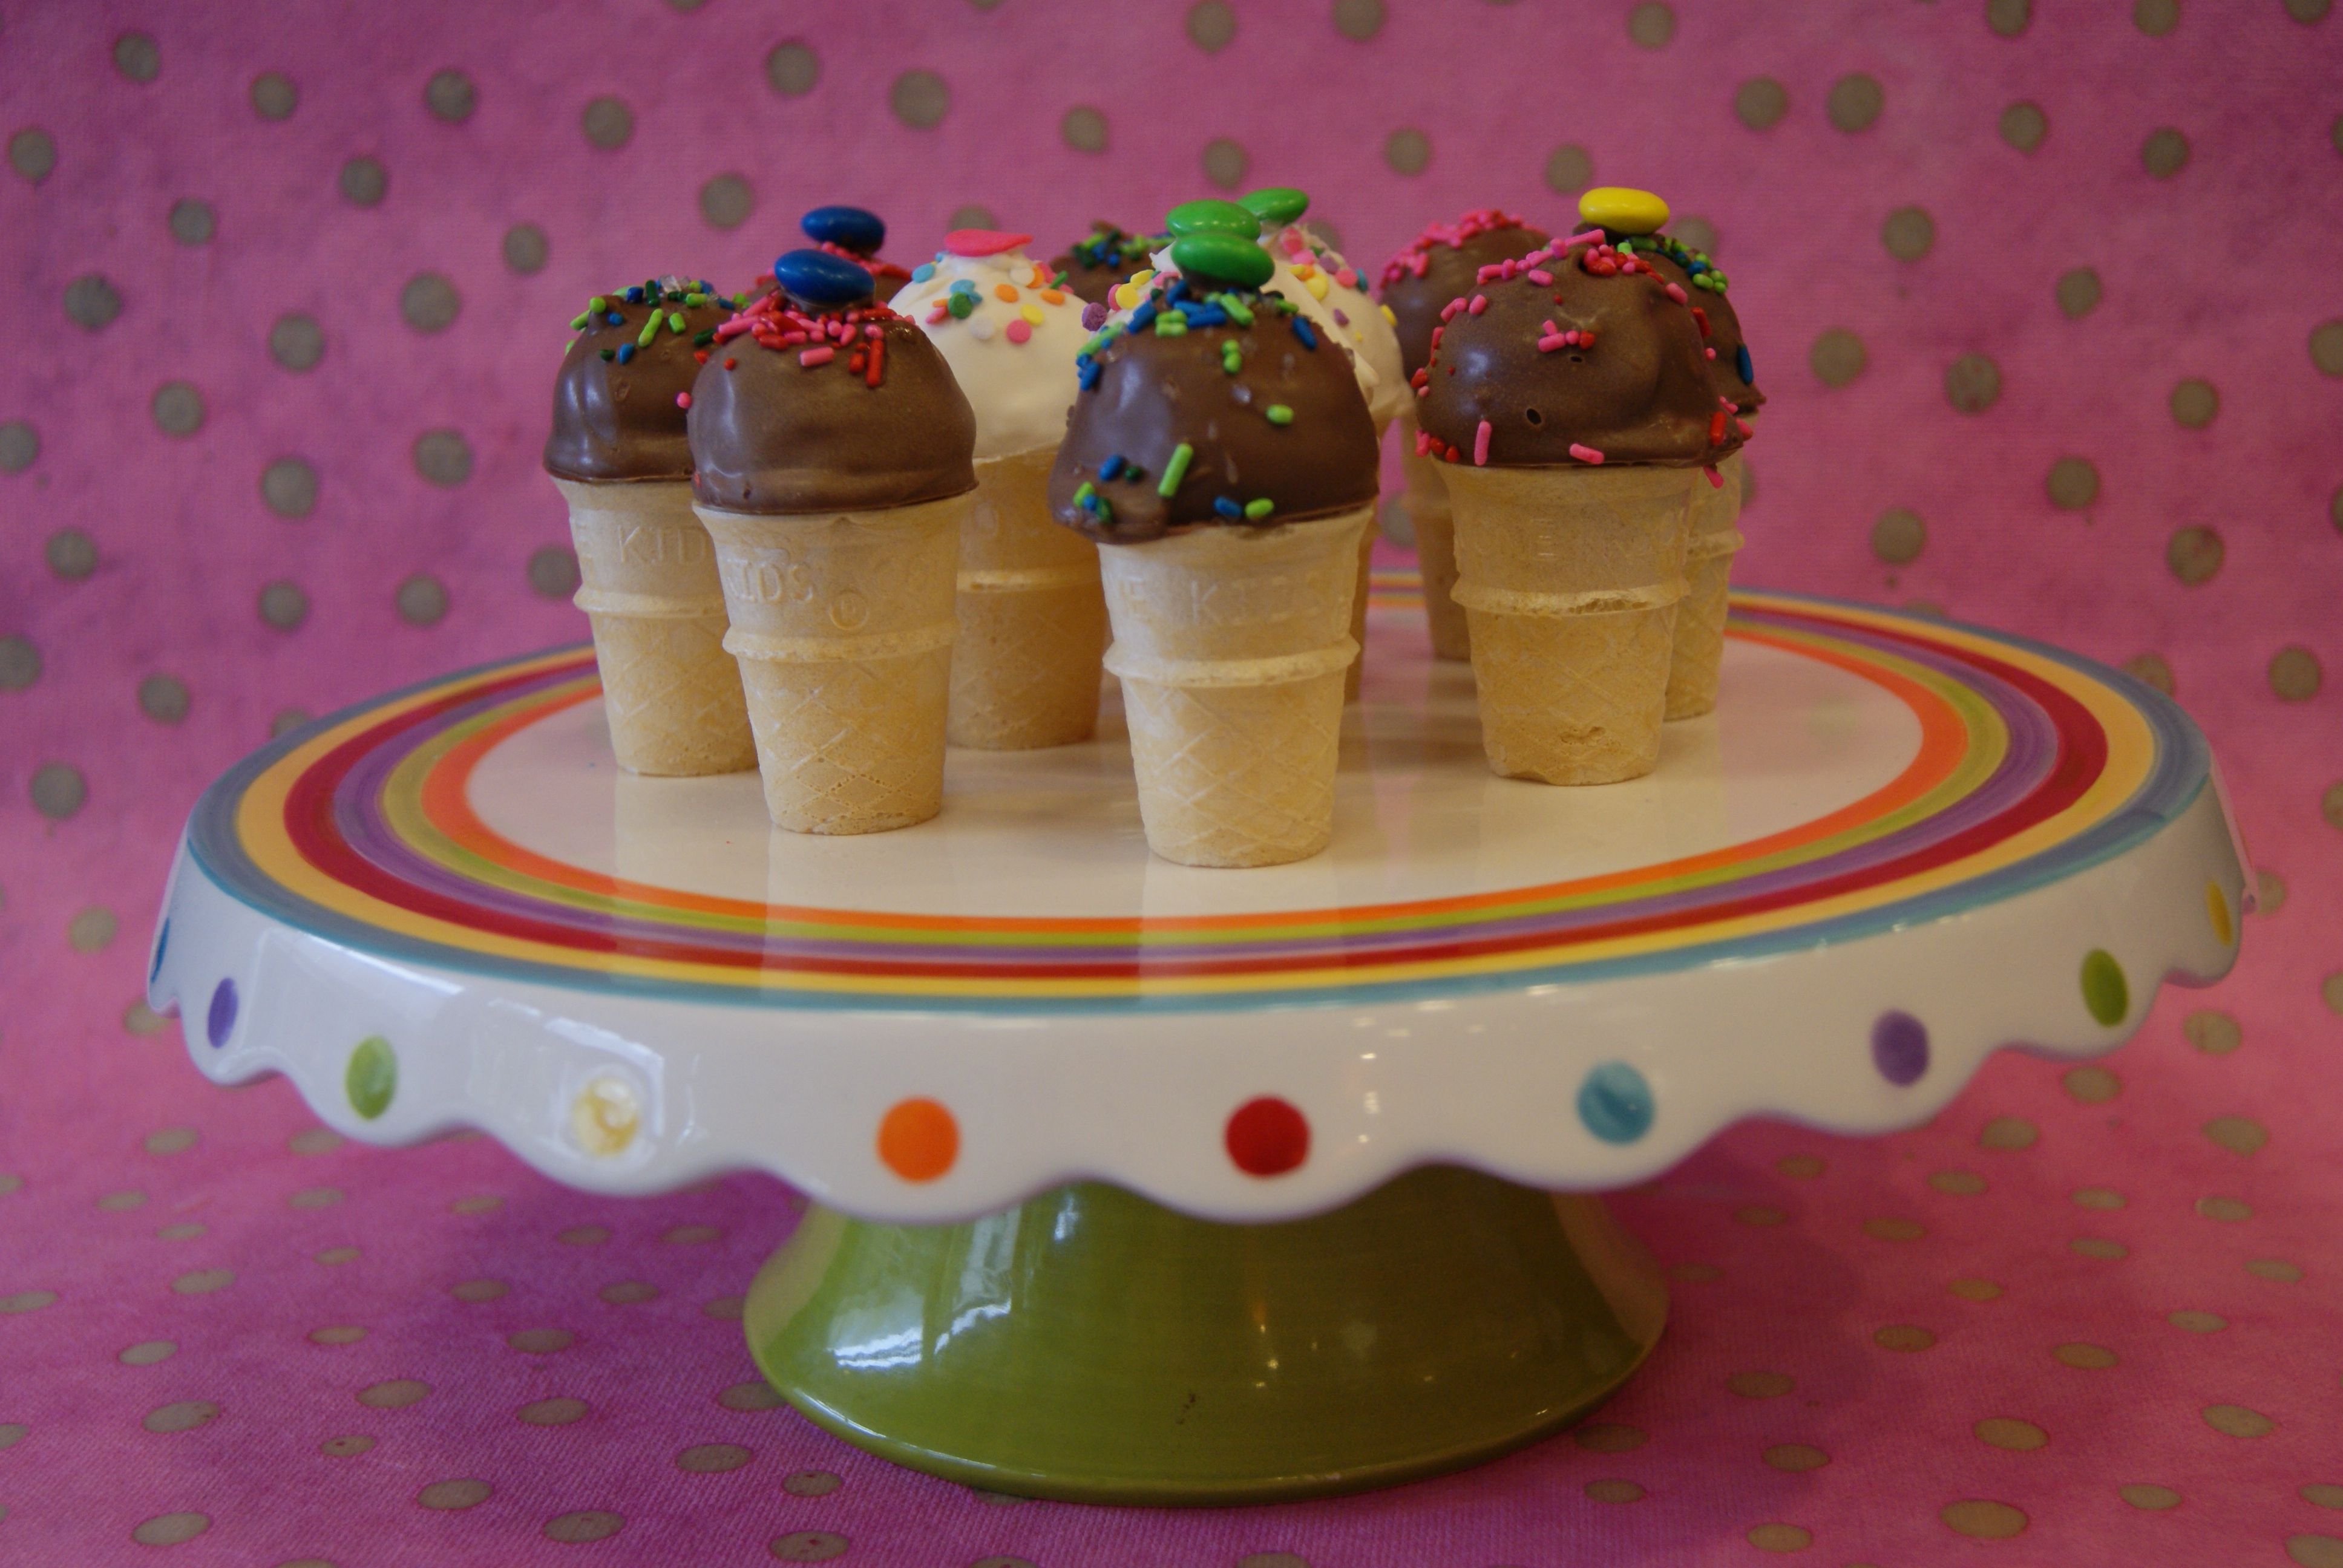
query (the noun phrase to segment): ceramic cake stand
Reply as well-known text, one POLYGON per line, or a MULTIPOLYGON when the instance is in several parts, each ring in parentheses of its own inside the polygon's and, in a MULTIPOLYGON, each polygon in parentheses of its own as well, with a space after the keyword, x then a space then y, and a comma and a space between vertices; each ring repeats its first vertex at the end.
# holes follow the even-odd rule
POLYGON ((830 839, 769 831, 756 775, 649 780, 613 768, 590 649, 568 648, 430 682, 319 722, 256 753, 210 789, 192 816, 155 943, 149 1004, 183 1009, 193 1059, 219 1083, 284 1072, 335 1130, 384 1144, 482 1127, 553 1179, 604 1193, 649 1193, 749 1167, 773 1172, 817 1201, 748 1297, 749 1347, 776 1386, 817 1423, 889 1459, 995 1490, 1094 1501, 1217 1503, 1373 1487, 1486 1459, 1576 1420, 1623 1382, 1658 1338, 1667 1301, 1654 1268, 1590 1195, 1660 1173, 1732 1121, 1761 1114, 1855 1135, 1913 1126, 1945 1106, 1993 1049, 2103 1052, 2137 1028, 2163 979, 2209 983, 2234 962, 2243 864, 2200 732, 2170 700, 2123 675, 2036 644, 1826 600, 1738 598, 1717 715, 1672 726, 1653 777, 1582 790, 1495 779, 1483 765, 1468 668, 1430 661, 1420 621, 1378 615, 1363 706, 1346 719, 1333 846, 1303 864, 1240 872, 1172 866, 1146 852, 1118 710, 1092 745, 1025 754, 952 752, 942 817, 900 833, 830 839))

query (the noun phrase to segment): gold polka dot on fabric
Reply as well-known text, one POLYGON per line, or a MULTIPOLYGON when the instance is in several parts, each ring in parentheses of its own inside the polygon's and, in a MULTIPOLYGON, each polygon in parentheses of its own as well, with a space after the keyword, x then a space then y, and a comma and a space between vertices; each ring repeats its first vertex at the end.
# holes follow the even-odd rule
POLYGON ((677 1454, 674 1462, 679 1469, 693 1473, 722 1473, 739 1469, 749 1463, 753 1456, 750 1450, 737 1444, 717 1442, 696 1445, 687 1448, 677 1454))
POLYGON ((2128 1257, 2128 1249, 2119 1242, 2105 1238, 2083 1237, 2069 1241, 2069 1250, 2078 1255, 2100 1261, 2114 1261, 2128 1257))
POLYGON ((1926 1233, 1926 1228, 1917 1221, 1904 1218, 1880 1217, 1863 1221, 1862 1229, 1865 1234, 1875 1240, 1896 1241, 1909 1241, 1924 1238, 1926 1233))
POLYGON ((146 1431, 156 1433, 174 1433, 194 1430, 208 1423, 221 1413, 220 1406, 208 1401, 191 1400, 171 1402, 150 1411, 143 1420, 146 1431))
POLYGON ((1818 1178, 1826 1172, 1827 1163, 1818 1156, 1801 1154, 1786 1156, 1776 1161, 1775 1168, 1777 1173, 1788 1178, 1804 1180, 1818 1178))
POLYGON ((211 1293, 226 1288, 234 1282, 236 1277, 233 1271, 224 1268, 212 1268, 189 1272, 174 1280, 172 1289, 177 1293, 190 1295, 211 1293))
POLYGON ((151 1133, 143 1141, 146 1153, 158 1156, 167 1156, 184 1152, 196 1146, 200 1136, 196 1129, 189 1127, 173 1127, 151 1133))
POLYGON ((340 1148, 347 1141, 342 1135, 324 1127, 313 1127, 293 1134, 287 1141, 287 1149, 295 1154, 312 1155, 330 1152, 340 1148))
POLYGON ((1858 378, 1867 364, 1867 351, 1861 338, 1848 329, 1834 327, 1820 333, 1810 348, 1809 362, 1814 375, 1828 387, 1844 387, 1858 378))
POLYGON ((498 1300, 509 1293, 510 1286, 504 1282, 491 1279, 478 1279, 461 1282, 451 1287, 448 1293, 458 1301, 471 1303, 481 1303, 498 1300))
POLYGON ((575 1342, 577 1336, 570 1331, 556 1328, 539 1328, 517 1332, 508 1336, 507 1342, 511 1348, 531 1354, 550 1354, 568 1349, 575 1342))
POLYGON ((1884 512, 1873 526, 1870 541, 1875 555, 1884 563, 1898 566, 1906 565, 1919 558, 1925 548, 1926 537, 1926 525, 1920 514, 1907 508, 1898 507, 1884 512))
POLYGON ((2226 1055, 2237 1050, 2242 1041, 2242 1030, 2234 1016, 2216 1010, 2198 1010, 2188 1014, 2183 1021, 2183 1035, 2199 1050, 2211 1055, 2226 1055))
POLYGON ((327 1325, 312 1331, 307 1337, 312 1342, 325 1346, 339 1346, 357 1343, 367 1337, 367 1332, 362 1325, 327 1325))
POLYGON ((1737 1222, 1746 1226, 1764 1228, 1779 1226, 1786 1222, 1787 1215, 1784 1211, 1770 1206, 1752 1205, 1736 1210, 1734 1217, 1737 1222))
POLYGON ((2289 1536, 2285 1543, 2288 1556, 2300 1568, 2343 1568, 2343 1539, 2322 1534, 2303 1533, 2289 1536))
POLYGON ((541 1532, 547 1539, 562 1543, 584 1543, 604 1540, 617 1534, 624 1528, 626 1521, 620 1513, 606 1510, 582 1510, 558 1515, 546 1523, 541 1532))
POLYGON ((361 1254, 360 1250, 353 1246, 339 1246, 324 1250, 316 1254, 316 1261, 327 1266, 338 1266, 357 1260, 361 1254))
POLYGON ((2150 652, 2137 655, 2125 661, 2121 668, 2128 674, 2168 696, 2175 696, 2176 685, 2174 673, 2169 664, 2162 656, 2150 652))
POLYGON ((2343 1510, 2343 1485, 2321 1483, 2312 1483, 2302 1487, 2299 1493, 2304 1499, 2318 1506, 2332 1510, 2343 1510))
POLYGON ((140 1523, 131 1532, 132 1539, 141 1545, 156 1547, 175 1545, 193 1539, 209 1529, 212 1521, 206 1514, 195 1512, 178 1512, 150 1517, 140 1523))
POLYGON ((1868 129, 1881 116, 1886 97, 1883 85, 1868 73, 1854 72, 1835 79, 1825 98, 1825 116, 1835 128, 1850 135, 1868 129))
POLYGON ((1596 1422, 1579 1427, 1572 1434, 1576 1446, 1590 1452, 1607 1453, 1626 1452, 1640 1447, 1648 1441, 1648 1434, 1641 1429, 1631 1425, 1611 1422, 1596 1422))
POLYGON ((782 1490, 790 1495, 808 1498, 823 1496, 838 1490, 842 1483, 840 1476, 825 1471, 809 1470, 793 1473, 782 1480, 782 1490))
POLYGON ((2177 383, 2171 393, 2168 405, 2173 420, 2184 428, 2199 429, 2210 425, 2218 413, 2219 398, 2217 391, 2208 381, 2190 377, 2177 383))
POLYGON ((2080 510, 2087 508, 2097 498, 2100 487, 2100 476, 2095 465, 2082 457, 2070 456, 2057 459, 2046 474, 2045 484, 2046 493, 2052 505, 2062 510, 2080 510))
POLYGON ((454 1201, 449 1207, 450 1213, 467 1216, 496 1211, 503 1206, 505 1200, 498 1195, 478 1194, 463 1197, 454 1201))
POLYGON ((579 1246, 589 1246, 606 1244, 612 1238, 608 1228, 598 1225, 583 1225, 564 1230, 558 1234, 557 1240, 566 1245, 579 1246))
POLYGON ((1764 1462, 1771 1468, 1790 1473, 1805 1473, 1823 1467, 1830 1462, 1830 1456, 1821 1449, 1803 1443, 1786 1443, 1769 1447, 1763 1454, 1764 1462))
POLYGON ((2253 1218, 2254 1210, 2243 1201, 2225 1196, 2208 1195, 2199 1199, 2195 1205, 2197 1212, 2206 1218, 2226 1223, 2240 1222, 2253 1218))
POLYGON ((1609 1503, 1632 1503, 1646 1496, 1645 1489, 1634 1482, 1623 1479, 1596 1479, 1584 1483, 1584 1494, 1593 1501, 1609 1503))
POLYGON ((2169 1314, 2167 1321, 2175 1326, 2189 1332, 2203 1333, 2218 1332, 2227 1327, 2227 1321, 2217 1313, 2184 1309, 2169 1314))
POLYGON ((2315 697, 2322 686, 2323 673, 2318 656, 2308 648, 2297 645, 2282 648, 2271 658, 2268 669, 2269 689, 2282 700, 2292 702, 2307 701, 2315 697))
POLYGON ((1991 1119, 1981 1131, 1978 1139, 1979 1147, 2006 1151, 2022 1151, 2033 1147, 2040 1134, 2035 1123, 2023 1118, 2005 1116, 1991 1119))
POLYGON ((2265 918, 2275 916, 2284 907, 2288 892, 2288 886, 2284 877, 2267 868, 2258 868, 2256 871, 2257 913, 2265 918))
POLYGON ((1932 1173, 1928 1179, 1929 1187, 1938 1191, 1953 1195, 1971 1196, 1985 1193, 1988 1185, 1984 1178, 1976 1173, 1959 1170, 1946 1170, 1932 1173))
POLYGON ((319 1452, 327 1457, 336 1458, 356 1457, 370 1451, 376 1444, 376 1438, 364 1434, 348 1434, 325 1440, 319 1446, 319 1452))
POLYGON ((616 1305, 639 1304, 656 1299, 659 1292, 656 1286, 646 1282, 628 1281, 617 1282, 601 1288, 598 1292, 598 1299, 607 1303, 616 1305))
POLYGON ((2267 1128, 2258 1121, 2242 1116, 2222 1116, 2207 1122, 2202 1129, 2205 1136, 2217 1146, 2242 1156, 2251 1156, 2266 1145, 2269 1137, 2267 1128))
POLYGON ((2191 156, 2190 145, 2186 136, 2176 127, 2158 127, 2142 144, 2140 156, 2142 166, 2152 177, 2159 179, 2170 178, 2185 168, 2191 156))
POLYGON ((1950 1503, 1938 1514, 1943 1523, 1958 1533, 1978 1539, 2009 1539, 2024 1532, 2029 1524, 2028 1515, 2015 1506, 1996 1501, 1970 1499, 1950 1503))
POLYGON ((2122 1193, 2104 1187, 2086 1187, 2075 1191, 2069 1197, 2077 1207, 2097 1211, 2113 1211, 2126 1207, 2128 1201, 2122 1193))
POLYGON ((778 1392, 768 1383, 760 1381, 744 1382, 729 1386, 718 1394, 716 1402, 727 1409, 740 1412, 754 1412, 776 1409, 785 1402, 778 1392))
POLYGON ((1749 129, 1761 132, 1772 128, 1786 116, 1790 106, 1789 93, 1781 83, 1770 77, 1758 77, 1743 82, 1735 91, 1733 103, 1735 115, 1749 129))
POLYGON ((2068 1342, 2055 1347, 2051 1353, 2061 1364, 2080 1370, 2104 1370, 2119 1365, 2119 1358, 2116 1352, 2100 1346, 2080 1342, 2068 1342))
POLYGON ((1244 184, 1250 166, 1250 156, 1242 146, 1231 138, 1218 137, 1208 143, 1201 154, 1201 164, 1205 178, 1217 187, 1225 190, 1235 190, 1244 184))
POLYGON ((1996 128, 2005 144, 2021 154, 2032 154, 2044 143, 2049 128, 2046 115, 2038 104, 2029 101, 2018 101, 2006 107, 1999 117, 1996 128))
POLYGON ((340 1190, 329 1187, 303 1190, 289 1196, 287 1202, 292 1209, 307 1211, 327 1208, 344 1201, 345 1195, 340 1190))
POLYGON ((2055 286, 2054 297, 2062 314, 2070 319, 2077 319, 2090 313, 2099 303, 2103 296, 2102 281, 2094 268, 2078 267, 2062 274, 2055 286))
POLYGON ((2288 1261, 2276 1259, 2258 1259, 2249 1261, 2244 1266, 2247 1271, 2256 1277, 2268 1281, 2286 1283, 2299 1282, 2305 1276, 2300 1267, 2288 1261))
POLYGON ((2175 530, 2167 543, 2165 558, 2168 568, 2180 582, 2195 587, 2210 580, 2218 573, 2226 556, 2225 545, 2219 534, 2210 527, 2190 526, 2175 530))
POLYGON ((1654 50, 1662 49, 1672 40, 1676 25, 1676 18, 1673 8, 1658 0, 1644 0, 1631 10, 1628 16, 1627 30, 1631 40, 1643 49, 1654 50))
POLYGON ((1812 1533, 1797 1525, 1775 1522, 1764 1523, 1752 1527, 1746 1533, 1746 1539, 1759 1549, 1775 1553, 1792 1553, 1805 1551, 1813 1543, 1812 1533))
POLYGON ((2146 1511, 2163 1511, 2177 1507, 2182 1500, 2177 1492, 2164 1486, 2148 1483, 2131 1483, 2118 1488, 2118 1496, 2127 1503, 2135 1508, 2146 1511))
POLYGON ((2121 1081, 2114 1072, 2103 1066, 2088 1065, 2071 1069, 2063 1075, 2062 1081, 2067 1092, 2076 1099, 2086 1103, 2102 1103, 2116 1099, 2121 1091, 2121 1081))
POLYGON ((1980 1279, 1966 1278, 1953 1281, 1946 1286, 1949 1292, 1964 1300, 1978 1302, 1998 1300, 2004 1293, 2002 1287, 1992 1282, 1980 1279))
POLYGON ((177 1346, 170 1341, 149 1341, 130 1346, 122 1351, 117 1358, 122 1364, 141 1367, 156 1364, 168 1358, 176 1352, 177 1346))
POLYGON ((425 1508, 441 1511, 462 1511, 477 1506, 493 1494, 493 1488, 488 1483, 474 1478, 458 1478, 435 1483, 422 1488, 416 1495, 415 1501, 425 1508))
POLYGON ((1786 1374, 1769 1371, 1753 1371, 1735 1374, 1727 1380, 1727 1388, 1736 1395, 1750 1399, 1768 1399, 1788 1394, 1795 1388, 1795 1381, 1786 1374))
POLYGON ((1914 1324, 1885 1325, 1874 1332, 1873 1341, 1882 1348, 1901 1352, 1917 1352, 1932 1348, 1936 1342, 1936 1336, 1927 1329, 1914 1324))
POLYGON ((415 1379, 394 1379, 374 1384, 359 1392, 356 1397, 358 1402, 370 1408, 387 1410, 406 1408, 422 1401, 433 1392, 429 1384, 415 1379))
POLYGON ((1975 1435, 1981 1441, 1994 1447, 2015 1452, 2028 1452, 2043 1448, 2048 1442, 2047 1433, 2036 1424, 2016 1418, 1994 1417, 1979 1421, 1973 1429, 1975 1435))
POLYGON ((2229 1436, 2244 1439, 2258 1439, 2275 1430, 2276 1423, 2268 1416, 2241 1405, 2222 1403, 2205 1407, 2201 1412, 2203 1420, 2215 1430, 2229 1436))
POLYGON ((564 1396, 538 1400, 520 1407, 515 1413, 518 1420, 527 1424, 549 1427, 570 1424, 583 1419, 591 1410, 584 1400, 564 1396))
POLYGON ((702 1303, 701 1311, 705 1316, 720 1321, 739 1321, 742 1316, 745 1298, 738 1294, 711 1299, 702 1303))

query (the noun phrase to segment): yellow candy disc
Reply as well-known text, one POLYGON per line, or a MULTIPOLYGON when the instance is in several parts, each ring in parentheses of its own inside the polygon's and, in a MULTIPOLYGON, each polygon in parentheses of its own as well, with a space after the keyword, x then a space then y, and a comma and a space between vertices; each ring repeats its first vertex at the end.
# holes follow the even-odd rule
POLYGON ((1615 234, 1645 235, 1656 232, 1669 221, 1670 210, 1664 201, 1653 193, 1634 188, 1604 186, 1588 189, 1579 199, 1579 214, 1583 220, 1615 234))

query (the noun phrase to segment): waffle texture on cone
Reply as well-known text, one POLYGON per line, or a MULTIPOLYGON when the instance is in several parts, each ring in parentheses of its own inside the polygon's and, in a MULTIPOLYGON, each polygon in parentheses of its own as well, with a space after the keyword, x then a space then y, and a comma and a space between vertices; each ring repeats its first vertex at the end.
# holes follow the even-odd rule
POLYGON ((696 498, 701 506, 745 513, 857 511, 915 505, 973 490, 974 414, 940 355, 916 325, 884 305, 869 302, 866 284, 862 302, 832 307, 795 300, 780 290, 765 295, 715 328, 707 360, 691 387, 689 417, 696 498))
POLYGON ((1048 512, 1047 492, 1054 447, 976 463, 979 487, 962 528, 958 580, 959 638, 954 646, 948 733, 950 744, 986 749, 1027 749, 1071 744, 1091 738, 1095 729, 1108 622, 1096 546, 1056 524, 1048 512))
POLYGON ((1698 717, 1716 708, 1732 565, 1744 539, 1736 526, 1741 508, 1741 456, 1735 453, 1718 467, 1719 484, 1698 483, 1694 487, 1686 565, 1687 593, 1678 604, 1664 716, 1670 720, 1698 717))
POLYGON ((1391 311, 1404 377, 1413 377, 1428 362, 1432 331, 1442 324, 1441 311, 1451 300, 1469 291, 1481 267, 1519 258, 1549 244, 1549 235, 1499 209, 1490 208, 1467 213, 1453 223, 1437 223, 1429 226, 1383 268, 1379 297, 1391 311))
POLYGON ((1712 387, 1697 292, 1674 283, 1597 232, 1482 269, 1470 287, 1443 306, 1427 365, 1416 374, 1420 440, 1427 453, 1454 465, 1509 467, 1615 463, 1711 466, 1741 445, 1745 429, 1712 387))
POLYGON ((679 479, 620 484, 556 480, 569 506, 572 538, 582 578, 575 601, 590 620, 612 748, 622 769, 654 776, 696 776, 744 770, 757 763, 737 662, 722 648, 728 619, 711 541, 693 511, 689 482, 679 479))
POLYGON ((714 330, 733 314, 734 305, 705 282, 669 277, 619 287, 592 297, 570 325, 575 334, 557 375, 543 465, 556 477, 587 481, 689 480, 693 468, 687 434, 688 397, 701 367, 695 356, 712 341, 714 330))

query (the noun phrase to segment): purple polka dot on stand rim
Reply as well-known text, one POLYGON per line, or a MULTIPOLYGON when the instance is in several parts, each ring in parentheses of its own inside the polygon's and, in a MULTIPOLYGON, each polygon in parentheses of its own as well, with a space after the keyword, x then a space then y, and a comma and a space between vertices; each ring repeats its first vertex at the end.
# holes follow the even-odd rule
POLYGON ((206 1023, 206 1036, 214 1048, 223 1048, 235 1025, 238 1009, 238 997, 233 980, 224 978, 215 990, 208 1010, 206 1023))
POLYGON ((1926 1028, 1917 1020, 1906 1012, 1892 1010, 1882 1015, 1874 1025, 1871 1037, 1872 1057, 1878 1070, 1889 1082, 1901 1086, 1916 1082, 1926 1073, 1930 1055, 1926 1028))
POLYGON ((150 967, 149 986, 157 980, 165 960, 170 930, 167 920, 163 922, 158 930, 150 967))

